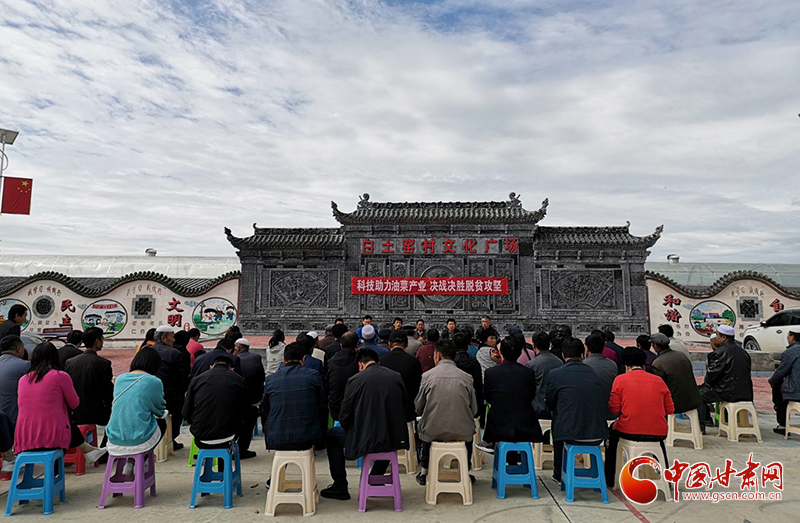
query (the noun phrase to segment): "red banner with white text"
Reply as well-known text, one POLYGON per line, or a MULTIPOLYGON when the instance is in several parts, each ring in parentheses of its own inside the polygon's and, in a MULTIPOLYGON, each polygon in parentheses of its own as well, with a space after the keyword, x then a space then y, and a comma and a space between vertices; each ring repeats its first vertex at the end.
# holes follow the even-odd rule
POLYGON ((409 277, 351 277, 351 295, 508 295, 508 277, 447 277, 443 278, 409 277))

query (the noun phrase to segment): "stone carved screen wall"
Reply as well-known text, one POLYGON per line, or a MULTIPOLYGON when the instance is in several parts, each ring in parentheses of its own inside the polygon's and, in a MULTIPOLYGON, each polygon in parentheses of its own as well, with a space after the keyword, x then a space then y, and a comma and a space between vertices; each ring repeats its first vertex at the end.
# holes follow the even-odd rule
POLYGON ((625 292, 622 269, 541 269, 541 310, 572 311, 583 311, 587 310, 604 311, 617 311, 625 309, 625 292))
POLYGON ((266 269, 265 279, 268 283, 265 289, 267 296, 263 302, 269 309, 292 310, 337 309, 341 306, 340 297, 340 271, 336 269, 277 269, 266 269))

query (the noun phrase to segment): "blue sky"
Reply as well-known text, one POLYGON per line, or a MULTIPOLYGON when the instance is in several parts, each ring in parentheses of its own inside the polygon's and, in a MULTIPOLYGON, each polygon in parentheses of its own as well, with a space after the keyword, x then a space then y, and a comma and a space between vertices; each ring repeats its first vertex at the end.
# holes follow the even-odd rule
POLYGON ((549 197, 547 225, 621 225, 630 220, 634 234, 647 235, 662 223, 666 228, 650 259, 657 262, 673 251, 688 261, 797 262, 800 162, 800 107, 797 95, 800 84, 800 3, 793 0, 645 1, 444 0, 440 1, 298 0, 92 1, 0 1, 0 126, 23 131, 11 148, 9 175, 35 178, 33 215, 0 217, 0 253, 141 254, 148 246, 170 255, 233 255, 221 229, 227 225, 238 235, 249 235, 252 226, 335 226, 328 202, 335 199, 343 210, 355 208, 358 193, 369 192, 375 201, 504 199, 514 190, 530 210, 549 197))

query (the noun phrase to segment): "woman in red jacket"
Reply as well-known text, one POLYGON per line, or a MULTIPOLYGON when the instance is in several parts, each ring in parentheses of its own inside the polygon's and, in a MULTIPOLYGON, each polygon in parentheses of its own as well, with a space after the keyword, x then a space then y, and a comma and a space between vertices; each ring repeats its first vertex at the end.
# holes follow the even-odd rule
POLYGON ((15 433, 15 452, 78 448, 85 454, 86 461, 93 463, 106 453, 106 449, 99 449, 86 443, 78 427, 70 420, 69 411, 78 407, 79 400, 71 379, 67 373, 61 370, 58 352, 53 343, 45 342, 37 346, 32 353, 30 372, 20 379, 18 385, 18 399, 19 413, 15 433))
POLYGON ((613 415, 618 415, 618 420, 609 428, 609 444, 606 450, 605 471, 607 485, 611 488, 615 483, 617 449, 620 439, 635 441, 659 441, 664 455, 664 464, 668 463, 664 441, 668 433, 667 414, 674 414, 674 407, 670 391, 661 378, 645 370, 647 355, 641 349, 629 347, 622 350, 621 359, 626 368, 626 373, 617 376, 614 380, 609 401, 609 412, 613 415))

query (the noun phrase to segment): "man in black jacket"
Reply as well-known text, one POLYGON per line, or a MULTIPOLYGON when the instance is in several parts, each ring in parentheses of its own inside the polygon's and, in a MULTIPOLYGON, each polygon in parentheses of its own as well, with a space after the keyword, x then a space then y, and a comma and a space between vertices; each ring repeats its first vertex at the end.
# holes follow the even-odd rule
POLYGON ((408 344, 408 338, 407 333, 403 330, 394 330, 389 339, 391 352, 380 357, 380 365, 398 372, 401 376, 409 398, 409 407, 407 410, 412 413, 407 421, 414 421, 415 417, 413 406, 413 400, 418 392, 422 376, 422 368, 419 360, 409 354, 405 351, 408 344))
POLYGON ((21 336, 21 325, 24 324, 27 318, 28 311, 24 304, 16 304, 9 307, 8 316, 0 325, 0 340, 7 335, 12 335, 21 336))
POLYGON ((573 443, 588 445, 600 444, 608 435, 606 416, 607 406, 604 402, 602 388, 596 372, 581 361, 584 354, 584 345, 579 339, 569 338, 563 342, 562 351, 567 361, 563 367, 549 371, 546 395, 546 404, 553 414, 552 433, 554 444, 554 466, 553 479, 560 483, 564 444, 573 443))
POLYGON ((189 370, 186 366, 187 361, 181 353, 172 346, 174 342, 174 329, 167 325, 162 325, 156 329, 153 348, 157 351, 161 358, 161 364, 157 376, 162 381, 167 409, 171 416, 172 423, 173 449, 177 451, 183 448, 183 444, 179 443, 176 439, 180 434, 180 429, 182 422, 182 414, 184 403, 184 397, 187 389, 189 370))
POLYGON ((209 371, 193 379, 189 386, 183 411, 183 416, 190 425, 190 429, 198 448, 226 448, 234 441, 241 425, 247 403, 247 392, 244 378, 233 371, 230 360, 218 354, 209 371))
MULTIPOLYGON (((499 442, 540 442, 544 439, 534 411, 533 405, 536 389, 535 372, 516 362, 521 353, 521 345, 515 340, 506 337, 500 344, 502 361, 498 366, 485 370, 484 396, 490 407, 484 434, 484 441, 493 444, 499 442)), ((481 442, 480 449, 493 454, 494 449, 481 442)))
POLYGON ((219 356, 229 360, 234 371, 241 376, 242 372, 241 362, 238 356, 233 353, 235 349, 235 343, 232 339, 226 338, 219 340, 214 350, 206 353, 196 358, 189 377, 190 380, 210 370, 212 364, 219 356))
POLYGON ((339 338, 340 350, 328 360, 325 366, 325 370, 326 388, 328 392, 328 405, 331 416, 334 421, 339 421, 339 414, 340 406, 345 394, 345 390, 348 379, 358 373, 358 365, 356 359, 356 346, 358 342, 358 336, 353 332, 347 332, 339 338))
POLYGON ((69 359, 66 363, 66 371, 71 377, 77 394, 80 400, 80 404, 74 411, 75 422, 79 425, 107 425, 110 418, 113 398, 112 365, 110 361, 102 357, 98 353, 103 347, 104 340, 102 328, 92 327, 83 332, 83 342, 86 348, 82 354, 69 359))
POLYGON ((73 330, 66 336, 66 344, 58 349, 59 358, 62 368, 66 368, 66 361, 83 353, 78 347, 81 345, 83 337, 83 332, 79 330, 73 330))
MULTIPOLYGON (((348 380, 340 412, 340 426, 331 428, 328 433, 327 451, 333 484, 319 493, 324 498, 346 500, 350 498, 345 467, 345 459, 356 459, 367 454, 409 449, 409 441, 406 420, 412 414, 407 411, 409 403, 402 378, 399 373, 379 365, 377 353, 370 349, 363 349, 357 354, 359 373, 348 380)), ((372 471, 375 475, 382 466, 376 462, 372 471)))
MULTIPOLYGON (((471 375, 473 379, 473 386, 475 391, 478 408, 478 416, 481 426, 485 426, 485 415, 486 411, 484 399, 484 394, 483 379, 480 365, 476 359, 470 356, 468 352, 469 346, 469 339, 467 335, 461 331, 452 336, 452 340, 456 348, 456 353, 454 361, 459 369, 471 375)), ((416 398, 416 391, 413 397, 416 398)))
POLYGON ((240 459, 248 459, 256 456, 256 452, 249 450, 256 421, 259 413, 258 404, 261 400, 264 393, 265 371, 260 355, 249 352, 250 342, 245 338, 239 338, 235 343, 235 353, 240 361, 242 375, 245 380, 248 395, 243 422, 239 436, 240 459))
MULTIPOLYGON (((341 348, 341 337, 349 331, 344 324, 335 324, 332 328, 332 334, 335 340, 321 349, 325 352, 324 361, 324 366, 328 364, 329 360, 339 352, 341 348)), ((358 342, 358 338, 356 335, 356 339, 358 342)))
POLYGON ((653 373, 662 378, 670 391, 674 406, 674 413, 683 413, 698 408, 702 400, 694 375, 691 362, 683 353, 670 349, 671 340, 664 334, 656 333, 650 336, 657 352, 657 356, 652 365, 653 373))
POLYGON ((699 388, 702 401, 698 410, 702 430, 705 434, 706 421, 710 421, 708 403, 721 402, 730 402, 753 401, 753 387, 751 375, 751 360, 749 355, 735 340, 735 332, 732 326, 720 325, 717 330, 715 341, 718 347, 708 355, 708 364, 704 382, 699 388))

